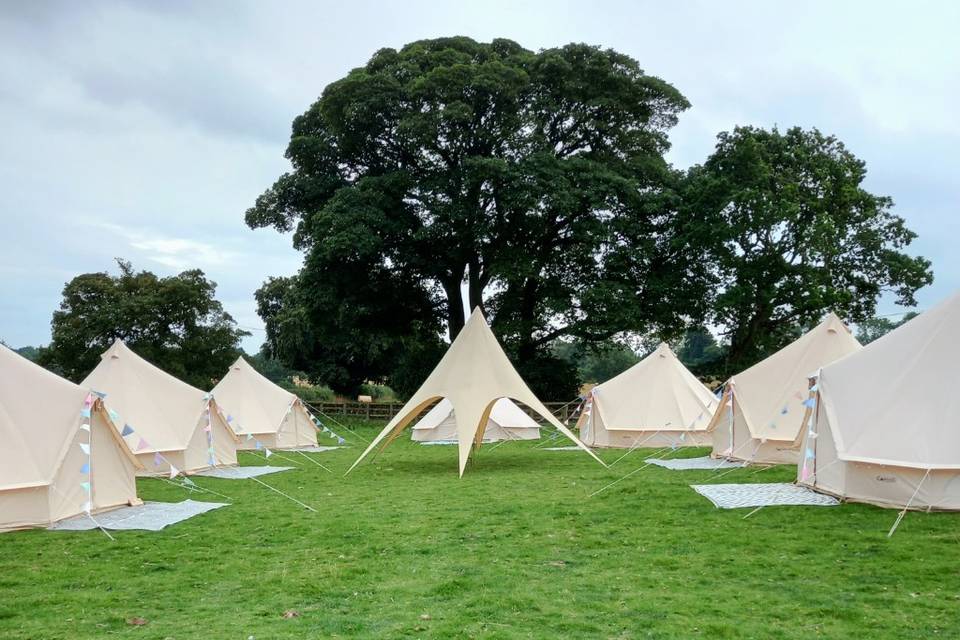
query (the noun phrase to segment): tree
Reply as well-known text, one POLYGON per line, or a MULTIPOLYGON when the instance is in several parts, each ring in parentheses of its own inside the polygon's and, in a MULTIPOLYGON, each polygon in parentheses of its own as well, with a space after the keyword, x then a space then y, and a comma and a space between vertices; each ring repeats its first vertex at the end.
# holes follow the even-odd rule
POLYGON ((724 349, 716 340, 714 336, 706 327, 700 326, 690 327, 686 332, 677 351, 677 357, 687 368, 694 368, 707 363, 712 363, 723 357, 724 349))
POLYGON ((91 273, 78 276, 65 285, 59 310, 53 313, 51 344, 40 351, 40 363, 78 383, 98 364, 100 355, 117 339, 123 339, 131 349, 155 365, 186 382, 205 389, 211 388, 215 380, 223 376, 239 353, 239 340, 248 333, 237 329, 233 320, 214 297, 216 284, 207 280, 201 270, 185 271, 176 276, 160 277, 148 271, 135 272, 130 263, 117 260, 121 274, 91 273))
POLYGON ((892 210, 892 199, 870 193, 862 187, 867 168, 834 137, 794 127, 785 132, 743 127, 719 135, 715 152, 704 163, 689 170, 680 225, 686 245, 703 257, 704 275, 714 281, 716 294, 709 301, 714 323, 724 328, 730 343, 726 359, 727 373, 744 368, 787 343, 798 327, 814 323, 830 310, 853 322, 872 317, 880 295, 892 291, 900 305, 913 305, 916 290, 933 281, 929 260, 902 252, 916 236, 892 210))
POLYGON ((856 335, 857 339, 861 344, 865 345, 876 340, 909 321, 920 314, 912 311, 907 313, 898 321, 894 321, 886 317, 879 317, 871 318, 858 322, 856 327, 857 331, 856 335))
POLYGON ((614 340, 609 340, 602 343, 586 343, 582 341, 568 342, 561 342, 554 345, 553 350, 554 355, 564 361, 569 363, 576 368, 577 378, 585 382, 602 383, 621 373, 637 363, 640 359, 630 346, 614 340))
POLYGON ((330 383, 346 391, 361 377, 392 378, 400 343, 423 345, 433 353, 432 331, 445 327, 451 340, 465 324, 464 308, 482 307, 522 374, 539 379, 534 390, 551 395, 561 369, 547 347, 561 336, 601 341, 624 330, 679 332, 685 320, 678 311, 702 300, 689 281, 689 257, 671 242, 670 227, 681 178, 664 162, 668 131, 688 102, 673 86, 642 71, 636 61, 615 51, 577 44, 533 53, 506 39, 482 44, 467 38, 441 38, 378 51, 367 64, 327 87, 318 101, 295 120, 287 155, 293 166, 245 214, 248 225, 294 232, 294 246, 307 254, 304 268, 296 279, 285 281, 286 295, 275 297, 277 283, 268 283, 261 297, 269 300, 267 322, 299 324, 301 354, 276 346, 280 356, 296 359, 311 375, 331 375, 330 383))
POLYGON ((39 356, 40 352, 40 348, 35 346, 26 346, 14 350, 23 357, 31 361, 36 362, 39 356))

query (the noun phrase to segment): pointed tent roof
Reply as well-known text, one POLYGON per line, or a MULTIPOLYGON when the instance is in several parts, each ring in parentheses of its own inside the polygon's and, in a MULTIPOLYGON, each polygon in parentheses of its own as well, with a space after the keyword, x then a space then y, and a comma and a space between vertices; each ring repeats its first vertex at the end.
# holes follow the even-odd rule
POLYGON ((239 357, 211 392, 220 406, 231 414, 230 425, 237 434, 253 434, 274 433, 278 430, 291 407, 298 402, 297 396, 273 383, 253 368, 243 357, 239 357))
POLYGON ((752 437, 757 439, 794 441, 800 431, 804 412, 801 404, 808 396, 808 376, 820 368, 862 348, 845 324, 833 313, 829 313, 822 322, 793 342, 767 358, 731 378, 727 384, 729 389, 732 385, 735 400, 745 419, 752 437))
POLYGON ((960 469, 960 398, 957 387, 957 364, 960 360, 960 292, 863 348, 860 352, 823 367, 818 380, 821 409, 827 415, 839 458, 844 460, 929 469, 960 469))
POLYGON ((441 360, 417 392, 413 394, 404 406, 350 468, 348 473, 385 438, 390 436, 385 446, 428 405, 439 398, 447 398, 453 406, 457 427, 459 451, 459 473, 462 477, 472 447, 480 445, 483 429, 493 405, 497 399, 506 397, 525 404, 602 464, 600 460, 561 423, 550 412, 530 390, 512 365, 493 334, 481 312, 476 308, 441 360))
POLYGON ((130 425, 149 446, 137 449, 137 454, 183 450, 187 448, 197 428, 200 415, 208 406, 209 394, 178 379, 141 358, 118 339, 101 357, 101 361, 82 383, 83 386, 107 394, 106 404, 118 414, 124 423, 130 425))
MULTIPOLYGON (((679 360, 666 343, 661 343, 656 350, 627 370, 592 389, 593 401, 598 409, 605 428, 609 430, 630 430, 651 429, 680 431, 690 429, 705 415, 708 419, 717 403, 716 397, 679 360)), ((702 429, 707 426, 709 420, 702 420, 702 429)))
MULTIPOLYGON (((56 375, 0 344, 0 443, 0 489, 9 489, 48 485, 53 482, 63 459, 81 424, 81 414, 90 391, 56 375)), ((139 469, 139 464, 117 433, 112 434, 126 457, 139 469)))

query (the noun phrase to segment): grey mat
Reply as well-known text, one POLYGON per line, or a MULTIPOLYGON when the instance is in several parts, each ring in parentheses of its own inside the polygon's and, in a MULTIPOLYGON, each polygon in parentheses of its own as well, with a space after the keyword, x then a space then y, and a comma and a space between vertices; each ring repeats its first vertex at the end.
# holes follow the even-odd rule
POLYGON ((435 441, 424 441, 418 443, 421 445, 451 445, 458 444, 457 441, 451 440, 439 440, 435 441))
POLYGON ((280 472, 292 469, 295 467, 254 466, 253 466, 246 466, 242 467, 224 467, 211 469, 199 472, 191 475, 224 479, 248 479, 254 477, 280 472))
POLYGON ((552 447, 548 447, 542 448, 542 450, 549 451, 577 451, 582 450, 581 447, 575 446, 552 447))
POLYGON ((839 501, 833 497, 818 493, 808 488, 786 483, 760 483, 756 484, 737 484, 691 485, 693 489, 708 499, 717 507, 727 509, 753 507, 787 505, 831 506, 839 505, 839 501))
POLYGON ((345 447, 339 446, 310 446, 308 447, 300 447, 291 449, 281 450, 282 451, 302 452, 311 453, 319 453, 339 449, 345 447))
POLYGON ((121 508, 95 515, 91 518, 86 515, 77 515, 54 524, 48 529, 59 531, 78 531, 96 529, 98 525, 110 530, 139 530, 158 531, 170 525, 183 521, 200 514, 226 506, 226 503, 199 502, 190 499, 177 503, 146 502, 142 505, 121 508))
POLYGON ((666 459, 651 458, 646 460, 646 462, 672 470, 711 470, 732 468, 736 468, 746 466, 741 462, 733 462, 723 459, 714 459, 707 456, 702 457, 666 459))

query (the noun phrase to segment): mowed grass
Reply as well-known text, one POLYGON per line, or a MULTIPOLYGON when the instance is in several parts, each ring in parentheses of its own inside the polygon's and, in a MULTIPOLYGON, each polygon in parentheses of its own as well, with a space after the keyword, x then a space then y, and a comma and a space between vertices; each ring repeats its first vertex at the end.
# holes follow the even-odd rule
MULTIPOLYGON (((485 446, 462 479, 457 479, 454 447, 414 445, 404 438, 345 478, 342 474, 362 450, 359 446, 311 456, 335 471, 331 474, 304 460, 297 470, 263 477, 265 481, 320 510, 313 514, 250 480, 196 479, 200 485, 231 496, 234 504, 158 532, 116 532, 113 543, 100 532, 23 531, 0 535, 0 638, 325 638, 893 638, 960 637, 960 515, 909 513, 892 539, 885 536, 897 513, 864 505, 765 508, 744 519, 749 510, 718 510, 688 487, 718 474, 647 467, 593 498, 589 494, 639 467, 648 451, 637 450, 607 470, 582 453, 538 450, 536 442, 485 446), (138 627, 127 622, 137 616, 147 621, 138 627)), ((791 481, 794 471, 782 466, 764 471, 736 470, 713 482, 791 481)), ((142 498, 175 502, 191 495, 156 479, 138 481, 142 498)), ((358 433, 371 439, 379 425, 357 423, 358 433)), ((255 454, 241 454, 242 464, 264 464, 255 454)), ((601 451, 606 462, 618 459, 623 451, 601 451)), ((702 448, 670 455, 703 455, 702 448)))

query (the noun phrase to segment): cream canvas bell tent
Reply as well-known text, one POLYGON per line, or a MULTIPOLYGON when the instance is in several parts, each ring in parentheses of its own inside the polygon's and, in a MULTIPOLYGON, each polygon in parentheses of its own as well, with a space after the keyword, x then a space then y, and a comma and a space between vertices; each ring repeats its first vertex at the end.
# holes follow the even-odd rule
POLYGON ((0 531, 33 526, 45 526, 62 519, 84 513, 92 514, 115 507, 140 504, 136 491, 135 474, 140 465, 115 430, 100 398, 83 388, 53 374, 0 345, 0 473, 0 531))
MULTIPOLYGON (((507 397, 495 401, 483 433, 483 442, 493 442, 507 440, 535 440, 539 438, 539 424, 507 397)), ((412 440, 420 442, 448 442, 457 440, 457 429, 454 409, 449 400, 443 399, 422 417, 412 428, 412 440)))
POLYGON ((515 370, 490 329, 480 311, 476 309, 436 367, 426 380, 350 468, 349 472, 380 443, 385 439, 384 448, 426 408, 439 399, 449 399, 455 415, 459 460, 459 475, 463 475, 471 450, 480 446, 491 411, 497 400, 505 398, 521 402, 562 433, 602 464, 600 460, 563 425, 550 412, 530 390, 515 370))
POLYGON ((227 374, 214 388, 212 393, 216 401, 226 414, 227 423, 240 438, 240 449, 253 449, 259 446, 274 449, 286 449, 317 446, 316 428, 310 415, 301 400, 295 395, 281 388, 256 371, 242 356, 230 368, 227 374))
POLYGON ((789 345, 727 381, 721 400, 709 427, 712 437, 712 456, 765 464, 796 464, 800 457, 797 439, 803 426, 804 404, 808 396, 808 375, 821 367, 860 350, 861 346, 838 317, 831 312, 821 323, 789 345))
POLYGON ((591 389, 578 422, 581 440, 589 446, 604 447, 650 447, 703 446, 712 443, 707 429, 718 400, 679 360, 667 344, 661 343, 656 350, 638 363, 617 376, 591 389))
POLYGON ((866 346, 858 353, 823 367, 814 382, 810 423, 802 435, 803 458, 798 466, 798 483, 849 500, 899 508, 960 510, 960 404, 956 372, 960 355, 960 293, 866 346))
POLYGON ((109 411, 113 412, 117 426, 123 425, 121 432, 144 467, 146 474, 163 474, 190 473, 218 466, 235 465, 238 441, 211 395, 168 374, 134 353, 118 339, 101 357, 101 361, 83 382, 83 386, 103 394, 109 411))

